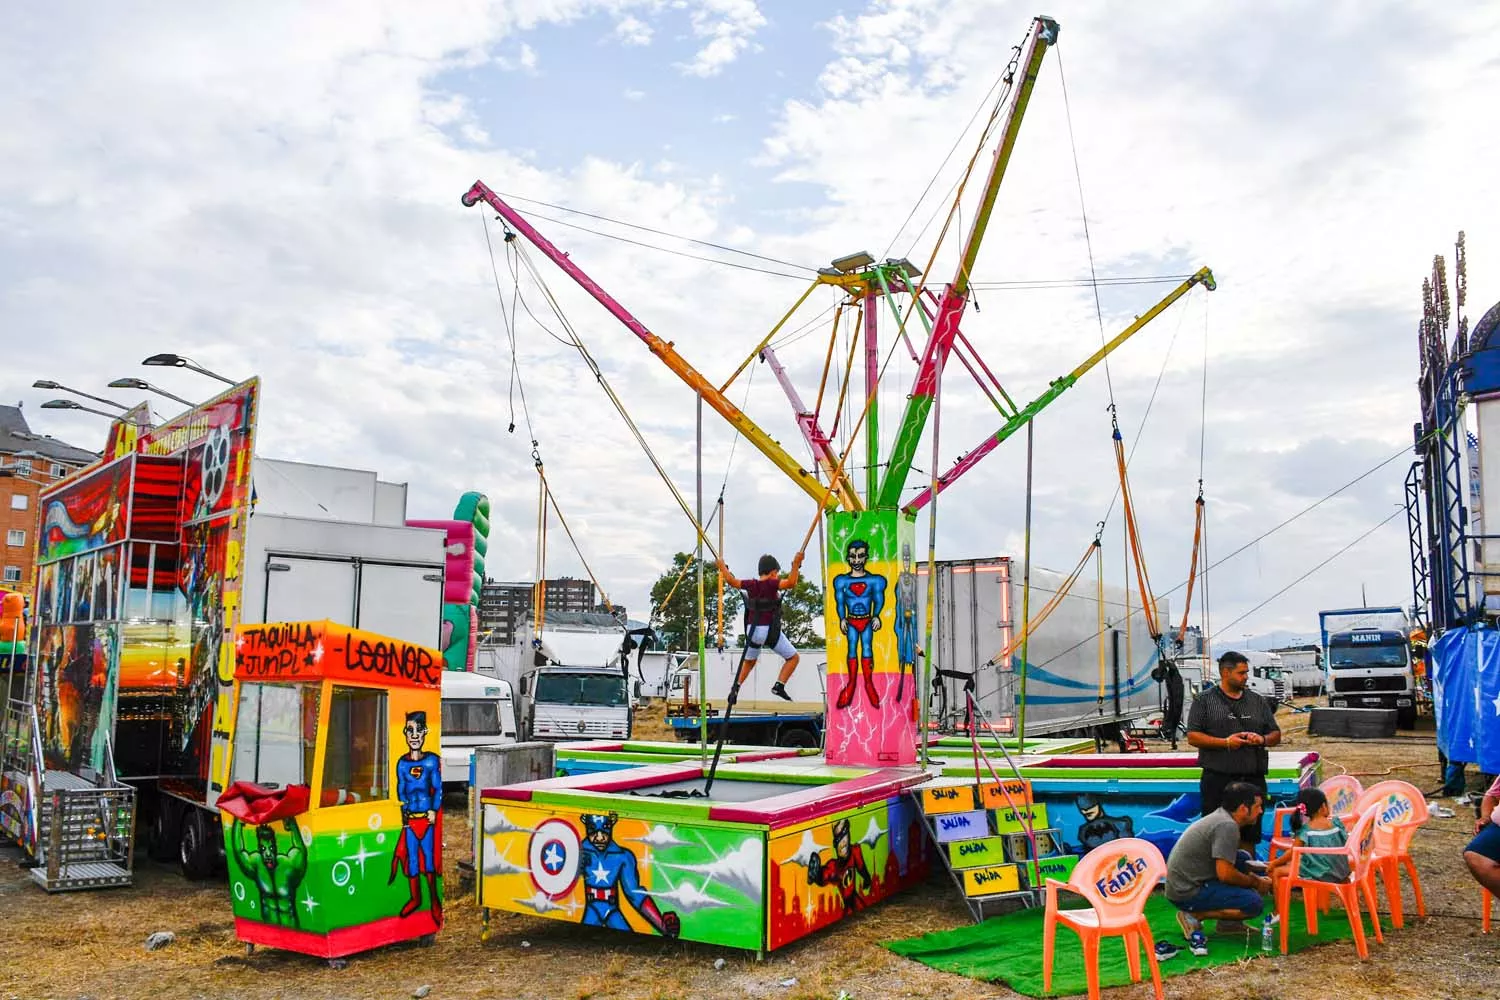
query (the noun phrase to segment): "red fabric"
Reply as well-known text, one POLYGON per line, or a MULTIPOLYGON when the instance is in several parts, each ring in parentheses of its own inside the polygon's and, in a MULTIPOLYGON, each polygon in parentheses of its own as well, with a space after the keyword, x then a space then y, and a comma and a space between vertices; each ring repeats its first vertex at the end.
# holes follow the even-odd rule
POLYGON ((234 782, 221 795, 217 802, 217 808, 246 823, 262 824, 297 815, 308 810, 310 798, 310 788, 306 785, 292 785, 282 789, 270 789, 248 782, 234 782))

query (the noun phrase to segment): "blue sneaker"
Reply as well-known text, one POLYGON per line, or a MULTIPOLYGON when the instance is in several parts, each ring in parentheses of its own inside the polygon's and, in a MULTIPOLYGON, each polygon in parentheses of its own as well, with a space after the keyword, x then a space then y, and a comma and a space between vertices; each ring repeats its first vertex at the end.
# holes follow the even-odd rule
POLYGON ((1206 935, 1201 931, 1194 931, 1189 938, 1189 949, 1194 956, 1203 957, 1208 956, 1208 941, 1206 935))
POLYGON ((1166 961, 1176 957, 1180 953, 1178 948, 1166 941, 1161 941, 1156 943, 1155 948, 1155 954, 1158 961, 1166 961))

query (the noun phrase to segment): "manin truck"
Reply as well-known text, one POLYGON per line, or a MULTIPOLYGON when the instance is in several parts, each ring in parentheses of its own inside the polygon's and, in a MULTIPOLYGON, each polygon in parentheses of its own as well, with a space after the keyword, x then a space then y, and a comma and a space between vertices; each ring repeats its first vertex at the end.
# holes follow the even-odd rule
POLYGON ((1403 608, 1386 607, 1328 610, 1319 613, 1324 660, 1328 676, 1327 688, 1330 707, 1389 708, 1396 710, 1398 728, 1413 729, 1417 717, 1418 689, 1413 669, 1409 637, 1410 621, 1403 608))
POLYGON ((526 740, 569 741, 584 739, 628 739, 632 736, 634 719, 634 686, 629 675, 627 629, 609 615, 577 612, 551 612, 544 617, 540 631, 528 619, 518 630, 519 639, 508 645, 479 647, 478 671, 510 683, 520 694, 519 706, 521 737, 526 740))
MULTIPOLYGON (((153 857, 177 861, 191 879, 209 876, 223 856, 215 802, 228 783, 233 651, 227 639, 239 623, 324 619, 439 649, 446 555, 444 531, 406 524, 406 486, 381 481, 374 472, 269 460, 253 454, 259 383, 253 378, 157 427, 118 420, 100 462, 42 494, 32 661, 23 697, 9 702, 0 779, 0 827, 31 854, 34 877, 50 891, 129 883, 133 834, 140 830, 153 857)), ((292 719, 285 738, 304 741, 306 728, 292 719)))

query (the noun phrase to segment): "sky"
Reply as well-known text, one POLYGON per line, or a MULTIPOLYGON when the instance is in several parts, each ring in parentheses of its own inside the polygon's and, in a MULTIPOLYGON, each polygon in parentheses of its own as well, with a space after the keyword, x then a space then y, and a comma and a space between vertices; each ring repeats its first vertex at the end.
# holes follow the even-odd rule
MULTIPOLYGON (((102 448, 103 419, 36 409, 53 394, 30 388, 42 377, 102 395, 110 379, 133 374, 190 399, 210 396, 215 384, 191 373, 138 367, 147 354, 176 351, 219 373, 263 378, 260 455, 372 470, 410 486, 410 517, 445 517, 464 490, 485 491, 494 507, 488 574, 529 580, 536 562, 537 455, 583 555, 611 598, 642 618, 651 582, 694 540, 693 527, 548 306, 543 284, 683 497, 695 503, 694 394, 536 249, 505 242, 492 213, 459 204, 476 178, 498 191, 647 326, 720 385, 805 290, 813 269, 857 250, 926 264, 1007 62, 1037 10, 1014 2, 689 0, 472 0, 427 7, 396 3, 44 5, 12 10, 0 47, 0 401, 22 401, 35 431, 102 448)), ((1466 230, 1471 316, 1500 299, 1500 145, 1483 95, 1500 92, 1500 7, 1479 0, 1423 10, 1397 3, 1117 5, 1063 1, 1048 8, 1062 34, 1044 62, 977 264, 963 332, 1015 400, 1030 399, 1167 293, 1171 283, 1091 287, 1088 278, 1161 277, 1212 266, 1218 291, 1193 290, 1044 412, 1034 427, 1032 560, 1070 570, 1105 517, 1105 575, 1122 586, 1126 567, 1108 406, 1118 414, 1153 590, 1167 594, 1187 577, 1199 478, 1206 501, 1210 561, 1206 588, 1216 647, 1314 633, 1319 608, 1411 601, 1403 490, 1416 405, 1421 280, 1466 230), (1390 464, 1256 544, 1247 543, 1388 458, 1390 464)), ((705 505, 724 491, 729 564, 743 576, 763 550, 787 560, 813 522, 814 504, 709 409, 701 448, 705 505)), ((938 558, 1022 555, 1026 444, 1017 435, 937 501, 938 558)), ((936 452, 946 467, 1000 424, 991 404, 958 364, 945 372, 936 452)), ((806 402, 816 399, 836 298, 818 289, 774 344, 806 402)), ((754 363, 727 394, 796 457, 807 459, 789 404, 765 365, 754 363)), ((888 439, 915 368, 897 349, 882 381, 879 413, 888 439)), ((546 574, 582 576, 584 565, 553 522, 546 574)), ((967 227, 991 152, 984 149, 953 226, 967 227)), ((957 243, 950 235, 929 270, 935 286, 953 275, 957 243)), ((934 427, 928 423, 915 478, 930 474, 934 427)))

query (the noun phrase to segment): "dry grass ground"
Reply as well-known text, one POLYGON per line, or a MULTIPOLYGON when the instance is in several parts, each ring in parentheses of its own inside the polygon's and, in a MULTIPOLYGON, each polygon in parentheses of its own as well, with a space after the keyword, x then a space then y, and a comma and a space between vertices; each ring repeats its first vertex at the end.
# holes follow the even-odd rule
MULTIPOLYGON (((301 956, 264 951, 247 958, 234 938, 224 883, 189 884, 162 866, 142 861, 134 888, 48 897, 11 863, 0 864, 0 912, 8 941, 0 957, 0 998, 73 1000, 226 998, 400 998, 429 985, 431 1000, 466 998, 605 998, 752 997, 779 1000, 850 997, 982 998, 1015 996, 1001 987, 935 972, 882 950, 876 942, 964 924, 968 914, 941 878, 758 961, 751 956, 702 945, 667 942, 512 914, 496 914, 490 941, 480 943, 480 913, 460 888, 455 864, 468 858, 468 830, 456 798, 445 826, 449 893, 448 926, 431 948, 403 945, 356 957, 341 971, 301 956), (157 952, 146 952, 142 941, 154 930, 175 930, 177 942, 157 952)), ((1479 935, 1478 894, 1458 855, 1472 828, 1472 814, 1461 810, 1455 819, 1435 819, 1414 843, 1430 911, 1426 920, 1412 919, 1362 964, 1346 942, 1283 958, 1260 959, 1166 981, 1167 997, 1211 1000, 1346 998, 1500 997, 1500 938, 1479 935)), ((1330 774, 1344 769, 1368 781, 1388 773, 1408 778, 1427 791, 1438 783, 1431 736, 1376 742, 1325 740, 1305 736, 1305 716, 1284 715, 1288 746, 1322 751, 1330 774)), ((1109 990, 1110 998, 1146 998, 1148 987, 1109 990)))

